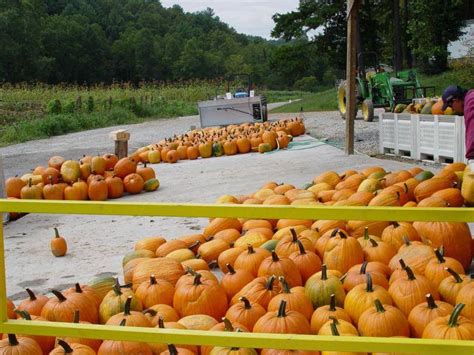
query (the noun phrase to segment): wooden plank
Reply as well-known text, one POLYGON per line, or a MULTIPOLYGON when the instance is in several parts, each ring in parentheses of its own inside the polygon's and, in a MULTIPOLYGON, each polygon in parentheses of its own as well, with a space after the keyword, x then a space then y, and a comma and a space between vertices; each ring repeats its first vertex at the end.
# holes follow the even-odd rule
POLYGON ((474 209, 466 208, 433 208, 383 207, 321 206, 310 205, 294 206, 221 204, 158 203, 116 202, 33 200, 0 200, 0 212, 21 212, 55 214, 107 215, 148 216, 177 217, 214 217, 262 219, 315 219, 385 221, 390 220, 403 221, 435 221, 474 222, 474 209))
POLYGON ((246 348, 259 348, 294 349, 311 351, 322 350, 353 352, 407 352, 426 355, 450 354, 463 355, 472 355, 474 347, 474 341, 426 339, 402 338, 364 337, 339 336, 341 337, 291 334, 271 334, 240 332, 228 332, 206 331, 115 326, 77 323, 69 323, 17 320, 10 320, 0 325, 0 330, 4 333, 29 334, 65 337, 138 341, 150 343, 156 342, 178 344, 209 345, 228 347, 232 346, 246 348))
POLYGON ((347 44, 346 67, 346 115, 345 140, 345 153, 349 155, 354 154, 354 123, 356 111, 356 104, 355 89, 356 85, 355 81, 356 73, 356 21, 358 10, 359 0, 348 0, 347 5, 348 16, 347 31, 347 44))

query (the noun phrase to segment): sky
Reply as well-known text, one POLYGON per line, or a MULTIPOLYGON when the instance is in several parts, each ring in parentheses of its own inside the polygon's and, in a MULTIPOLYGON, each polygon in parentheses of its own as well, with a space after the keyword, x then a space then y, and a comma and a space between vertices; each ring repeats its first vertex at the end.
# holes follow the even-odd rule
POLYGON ((272 16, 276 13, 286 13, 297 9, 299 0, 161 0, 162 6, 169 7, 178 4, 187 12, 192 12, 204 10, 208 7, 212 8, 217 16, 224 22, 228 24, 240 33, 258 36, 269 39, 271 38, 270 33, 274 26, 272 16))

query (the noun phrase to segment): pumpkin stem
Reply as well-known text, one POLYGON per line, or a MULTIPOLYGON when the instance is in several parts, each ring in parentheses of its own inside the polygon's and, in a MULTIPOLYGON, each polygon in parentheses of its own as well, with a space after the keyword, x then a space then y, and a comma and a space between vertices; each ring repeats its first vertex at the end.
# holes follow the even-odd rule
POLYGON ((428 293, 426 296, 426 298, 428 306, 429 309, 433 309, 438 308, 433 297, 431 293, 428 293))
POLYGON ((26 291, 28 294, 31 302, 32 301, 36 301, 37 299, 36 295, 34 293, 31 289, 27 288, 26 287, 26 291))
POLYGON ((74 312, 73 319, 73 323, 79 323, 80 319, 80 312, 79 310, 75 310, 74 312))
POLYGON ((374 303, 375 303, 376 310, 378 313, 382 313, 386 311, 385 310, 380 300, 378 299, 376 299, 374 303))
POLYGON ((364 230, 364 240, 372 239, 369 237, 369 234, 368 227, 365 227, 364 230))
POLYGON ((82 291, 81 287, 79 283, 76 283, 75 286, 75 292, 78 293, 83 293, 83 289, 82 291))
POLYGON ((251 309, 251 304, 249 300, 245 297, 240 297, 239 300, 240 301, 244 303, 244 308, 247 309, 251 309))
POLYGON ((60 236, 57 228, 55 227, 53 228, 55 232, 55 238, 60 238, 60 236))
POLYGON ((118 296, 122 295, 121 289, 119 283, 118 285, 118 281, 113 287, 113 289, 116 295, 118 296))
POLYGON ((297 235, 297 234, 294 228, 290 228, 290 230, 292 237, 292 241, 295 242, 298 240, 297 235))
POLYGON ((339 228, 337 227, 331 232, 330 237, 332 237, 336 236, 339 231, 339 228))
POLYGON ((391 224, 396 228, 397 228, 401 225, 396 221, 391 222, 391 224))
POLYGON ((150 285, 154 285, 157 284, 156 278, 155 275, 151 275, 150 278, 150 285))
POLYGON ((193 285, 195 285, 196 286, 201 284, 201 279, 202 275, 199 273, 195 273, 194 278, 193 285))
POLYGON ((122 320, 119 325, 120 326, 126 326, 126 319, 125 318, 123 319, 122 320))
POLYGON ((409 266, 406 266, 405 269, 404 269, 407 274, 409 280, 416 280, 415 276, 413 272, 409 266))
POLYGON ((334 312, 336 311, 336 297, 334 293, 330 295, 330 298, 329 311, 334 312))
POLYGON ((192 244, 188 246, 188 249, 192 250, 193 249, 200 245, 202 243, 198 240, 196 240, 196 241, 192 243, 192 244))
POLYGON ((247 248, 248 250, 248 254, 254 254, 255 252, 253 246, 250 244, 248 244, 248 248, 247 248))
POLYGON ((234 328, 231 322, 228 318, 224 317, 223 316, 222 320, 224 324, 224 331, 234 332, 234 328))
POLYGON ((282 317, 286 317, 286 301, 282 300, 279 307, 277 315, 277 317, 281 318, 282 317))
MULTIPOLYGON (((15 334, 8 334, 9 345, 11 346, 15 346, 19 345, 19 343, 17 339, 15 334)), ((31 179, 30 180, 31 182, 31 179)))
POLYGON ((403 259, 399 259, 399 262, 402 268, 403 271, 407 266, 404 261, 403 259))
POLYGON ((458 325, 458 318, 462 310, 465 306, 465 304, 461 303, 460 303, 455 306, 455 307, 449 318, 448 322, 448 326, 451 328, 457 327, 458 325))
POLYGON ((280 275, 279 280, 282 285, 283 291, 283 293, 288 294, 292 293, 290 292, 290 288, 287 282, 283 276, 281 276, 280 275))
POLYGON ((164 323, 164 319, 161 315, 158 319, 158 327, 161 328, 165 328, 164 323))
POLYGON ((58 345, 62 347, 64 349, 64 353, 67 354, 72 354, 73 352, 73 350, 68 343, 63 340, 58 340, 58 345))
POLYGON ((360 270, 360 274, 366 274, 366 270, 368 263, 367 261, 364 261, 361 266, 360 270))
POLYGON ((458 273, 456 273, 453 269, 449 268, 444 268, 444 270, 450 273, 454 278, 457 284, 458 283, 462 283, 463 281, 463 280, 458 273))
POLYGON ((216 260, 212 260, 214 261, 210 261, 208 264, 208 267, 212 269, 216 268, 218 266, 218 262, 216 260))
POLYGON ((147 313, 153 316, 153 317, 156 316, 157 312, 157 311, 154 310, 149 308, 142 311, 143 314, 147 314, 147 313))
POLYGON ((347 235, 343 232, 341 231, 339 232, 338 233, 340 238, 343 239, 347 239, 347 235))
POLYGON ((266 290, 272 290, 273 288, 273 284, 276 278, 275 275, 273 275, 269 277, 267 281, 265 286, 266 290))
POLYGON ((440 264, 443 263, 447 262, 446 261, 443 256, 443 255, 438 248, 436 249, 434 250, 436 251, 434 251, 437 258, 440 264))
POLYGON ((185 270, 185 274, 195 275, 196 273, 193 268, 192 268, 188 266, 186 266, 185 270))
POLYGON ((131 315, 130 308, 131 308, 132 296, 128 296, 126 302, 125 301, 124 312, 124 316, 128 316, 131 315))
POLYGON ((22 317, 23 319, 28 320, 32 320, 31 317, 31 315, 25 310, 21 310, 15 309, 14 312, 22 317))
POLYGON ((408 246, 412 245, 411 244, 411 242, 408 237, 408 235, 407 237, 406 235, 402 237, 405 245, 408 246))
POLYGON ((301 255, 302 255, 306 254, 305 248, 304 247, 301 241, 302 240, 297 239, 299 240, 296 241, 301 255))
POLYGON ((335 322, 334 322, 330 324, 331 334, 334 336, 340 336, 340 334, 337 328, 337 326, 335 322))
POLYGON ((67 300, 67 299, 62 293, 58 291, 53 289, 53 290, 50 291, 58 298, 59 302, 63 302, 67 300))
POLYGON ((231 264, 227 263, 226 266, 230 274, 234 275, 236 273, 234 268, 233 268, 231 264))
POLYGON ((327 274, 327 268, 326 264, 322 264, 321 275, 321 280, 326 280, 328 279, 327 274))
POLYGON ((276 250, 272 250, 272 258, 273 262, 277 262, 280 261, 279 257, 278 256, 275 251, 276 250))
POLYGON ((372 277, 371 277, 370 273, 367 273, 366 275, 367 281, 366 292, 374 292, 373 287, 372 277))
POLYGON ((372 247, 377 247, 378 245, 378 244, 374 239, 370 238, 369 237, 370 244, 371 242, 372 247))
POLYGON ((174 344, 168 344, 168 350, 170 354, 171 355, 178 355, 178 352, 174 344))
POLYGON ((28 181, 28 187, 32 187, 32 179, 31 177, 28 181))

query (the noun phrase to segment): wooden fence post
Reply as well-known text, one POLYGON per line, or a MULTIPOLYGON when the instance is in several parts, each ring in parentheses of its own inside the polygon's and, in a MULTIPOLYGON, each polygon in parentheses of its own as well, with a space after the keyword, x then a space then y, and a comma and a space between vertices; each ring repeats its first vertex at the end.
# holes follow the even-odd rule
POLYGON ((125 130, 126 129, 120 129, 122 130, 117 130, 110 133, 109 137, 113 139, 115 143, 115 154, 119 157, 117 158, 121 159, 128 156, 128 141, 130 138, 130 133, 125 130))

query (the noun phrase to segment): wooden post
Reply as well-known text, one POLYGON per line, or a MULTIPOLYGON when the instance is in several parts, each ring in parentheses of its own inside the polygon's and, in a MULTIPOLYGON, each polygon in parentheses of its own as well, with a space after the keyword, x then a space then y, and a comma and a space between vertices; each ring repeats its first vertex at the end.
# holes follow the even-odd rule
POLYGON ((118 157, 120 159, 128 156, 128 141, 130 138, 130 133, 123 129, 115 131, 114 131, 109 134, 109 137, 113 139, 115 143, 115 153, 118 157))
MULTIPOLYGON (((0 198, 6 198, 5 185, 5 179, 3 167, 3 158, 1 154, 0 156, 0 198)), ((2 214, 1 212, 0 215, 0 223, 4 223, 8 221, 8 213, 2 214)))
POLYGON ((356 75, 356 22, 359 0, 348 0, 347 5, 347 48, 346 71, 346 80, 347 84, 346 89, 346 119, 345 142, 345 153, 351 156, 354 152, 354 123, 356 112, 356 83, 355 79, 356 75))

